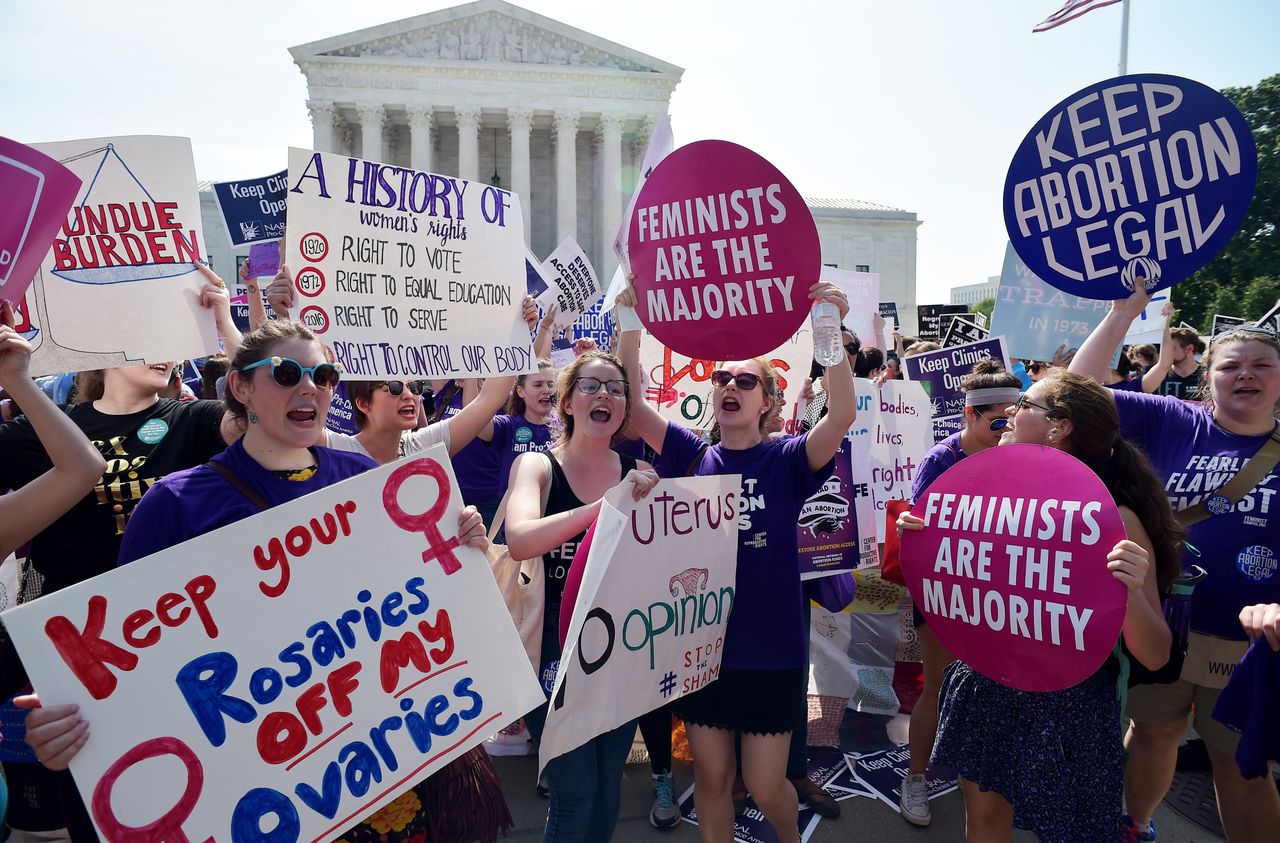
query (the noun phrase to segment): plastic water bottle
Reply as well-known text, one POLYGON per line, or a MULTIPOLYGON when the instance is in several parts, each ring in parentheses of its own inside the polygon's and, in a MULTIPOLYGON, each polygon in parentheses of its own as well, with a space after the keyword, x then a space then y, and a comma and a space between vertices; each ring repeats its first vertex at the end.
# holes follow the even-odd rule
POLYGON ((811 309, 815 360, 824 367, 838 364, 844 354, 839 310, 835 304, 825 301, 817 301, 811 309))

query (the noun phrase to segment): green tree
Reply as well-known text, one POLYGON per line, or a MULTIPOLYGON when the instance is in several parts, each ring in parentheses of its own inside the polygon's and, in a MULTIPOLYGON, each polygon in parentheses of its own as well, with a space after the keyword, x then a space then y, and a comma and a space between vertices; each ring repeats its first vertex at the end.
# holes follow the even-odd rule
POLYGON ((1253 201, 1239 229, 1220 254, 1194 275, 1177 285, 1172 296, 1183 320, 1207 330, 1216 307, 1229 306, 1246 312, 1229 314, 1257 319, 1275 302, 1274 282, 1280 275, 1280 167, 1280 77, 1279 73, 1251 87, 1223 89, 1222 93, 1240 110, 1252 130, 1258 151, 1258 179, 1253 201), (1252 295, 1260 301, 1270 297, 1264 306, 1258 307, 1248 298, 1252 295))
POLYGON ((976 313, 980 313, 984 315, 988 321, 989 326, 995 304, 995 297, 986 297, 972 307, 972 311, 976 313))

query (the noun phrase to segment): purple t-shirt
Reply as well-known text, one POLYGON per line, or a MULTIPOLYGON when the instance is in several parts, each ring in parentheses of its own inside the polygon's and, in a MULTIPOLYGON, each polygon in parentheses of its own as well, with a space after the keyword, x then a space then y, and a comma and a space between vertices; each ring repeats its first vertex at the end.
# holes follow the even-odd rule
MULTIPOLYGON (((1183 567, 1196 563, 1209 573, 1195 589, 1191 603, 1191 629, 1239 641, 1245 637, 1237 616, 1245 605, 1280 602, 1280 499, 1275 497, 1280 487, 1274 470, 1224 514, 1212 516, 1191 527, 1186 539, 1200 554, 1183 549, 1183 567)), ((1146 453, 1165 484, 1165 491, 1175 512, 1188 508, 1220 488, 1267 441, 1267 435, 1249 436, 1234 435, 1215 423, 1205 406, 1169 397, 1127 392, 1114 392, 1123 435, 1146 453)))
MULTIPOLYGON (((834 470, 834 458, 817 472, 810 471, 805 446, 809 434, 761 443, 747 450, 731 450, 719 444, 708 447, 695 464, 691 475, 742 474, 743 484, 738 517, 739 535, 735 597, 728 623, 722 666, 734 669, 771 670, 802 668, 806 662, 808 630, 804 627, 796 523, 805 500, 817 492, 834 470)), ((656 469, 661 477, 682 476, 706 443, 692 432, 674 423, 669 423, 656 469)))
POLYGON ((1233 671, 1229 682, 1213 708, 1212 717, 1242 735, 1235 756, 1243 777, 1254 778, 1268 775, 1268 760, 1280 761, 1280 719, 1274 715, 1280 707, 1280 654, 1272 650, 1263 637, 1253 644, 1233 671))
POLYGON ((1117 391, 1134 392, 1142 392, 1142 382, 1141 378, 1123 380, 1112 384, 1104 385, 1109 389, 1117 391))
MULTIPOLYGON (((124 534, 117 565, 123 565, 258 513, 259 509, 215 470, 205 464, 170 474, 160 480, 145 493, 135 509, 124 534)), ((275 506, 298 498, 374 468, 378 464, 364 455, 316 447, 317 467, 315 474, 305 481, 286 480, 263 468, 245 452, 240 439, 212 459, 229 467, 269 505, 275 506)))
MULTIPOLYGON (((495 500, 501 495, 498 479, 500 469, 498 452, 477 437, 473 439, 458 453, 452 456, 451 460, 462 498, 467 504, 476 504, 484 501, 495 500)), ((441 418, 441 424, 459 413, 464 406, 462 390, 457 390, 441 418)), ((500 487, 505 489, 505 480, 500 487)))
POLYGON ((948 436, 933 446, 919 464, 912 486, 911 501, 913 505, 920 500, 930 485, 945 471, 967 455, 961 447, 961 433, 957 432, 948 436))
POLYGON ((520 454, 528 452, 544 452, 549 450, 551 434, 547 425, 534 423, 522 416, 498 415, 493 419, 493 436, 487 447, 493 451, 497 459, 498 483, 497 494, 500 496, 506 492, 511 468, 515 460, 520 454))

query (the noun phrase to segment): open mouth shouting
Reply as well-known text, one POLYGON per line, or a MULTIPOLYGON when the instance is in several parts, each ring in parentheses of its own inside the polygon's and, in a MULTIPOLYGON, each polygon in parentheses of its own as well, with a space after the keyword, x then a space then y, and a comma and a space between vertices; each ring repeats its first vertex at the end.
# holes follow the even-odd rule
POLYGON ((314 429, 317 424, 317 409, 313 406, 295 408, 287 412, 286 416, 292 424, 305 429, 314 429))
POLYGON ((739 400, 736 396, 729 394, 725 394, 721 401, 721 410, 725 413, 738 413, 741 409, 741 404, 739 400))
POLYGON ((401 406, 397 408, 397 414, 400 418, 412 421, 416 421, 418 416, 418 410, 415 404, 410 403, 401 406))
POLYGON ((607 406, 601 405, 592 408, 589 414, 590 419, 594 422, 601 424, 607 424, 612 418, 612 410, 607 406))

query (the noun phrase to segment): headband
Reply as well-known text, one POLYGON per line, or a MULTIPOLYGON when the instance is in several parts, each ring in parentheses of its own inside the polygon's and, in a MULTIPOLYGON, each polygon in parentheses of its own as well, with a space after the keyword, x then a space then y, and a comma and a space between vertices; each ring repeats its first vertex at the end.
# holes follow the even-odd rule
POLYGON ((981 406, 999 403, 1015 403, 1020 399, 1021 391, 1015 387, 996 387, 970 390, 965 393, 965 406, 981 406))

